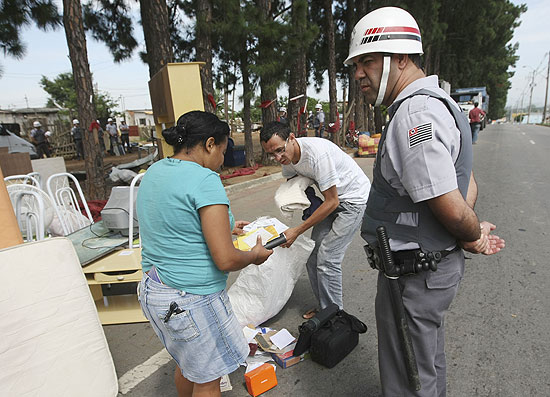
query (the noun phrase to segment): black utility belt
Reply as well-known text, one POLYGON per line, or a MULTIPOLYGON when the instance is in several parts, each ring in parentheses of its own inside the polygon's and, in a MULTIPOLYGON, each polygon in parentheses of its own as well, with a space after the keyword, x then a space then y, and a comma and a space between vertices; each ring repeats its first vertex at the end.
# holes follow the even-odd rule
POLYGON ((401 276, 413 275, 423 271, 436 271, 438 263, 445 257, 453 252, 457 251, 461 248, 457 246, 451 250, 435 251, 431 251, 427 252, 420 249, 397 251, 392 253, 392 260, 387 269, 384 269, 380 256, 380 251, 378 247, 373 247, 369 245, 365 245, 365 250, 369 264, 372 268, 383 272, 388 278, 397 278, 401 276))

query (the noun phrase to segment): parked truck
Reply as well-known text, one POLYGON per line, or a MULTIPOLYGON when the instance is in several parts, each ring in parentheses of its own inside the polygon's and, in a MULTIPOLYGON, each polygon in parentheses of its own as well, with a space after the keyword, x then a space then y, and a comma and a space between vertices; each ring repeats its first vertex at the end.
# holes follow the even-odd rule
MULTIPOLYGON (((474 108, 474 103, 477 102, 480 109, 482 109, 487 115, 489 106, 489 96, 487 93, 486 87, 470 87, 466 88, 462 88, 456 89, 451 92, 451 96, 458 104, 461 108, 464 113, 468 116, 470 110, 474 108)), ((487 120, 487 116, 482 118, 481 129, 485 128, 487 120)))

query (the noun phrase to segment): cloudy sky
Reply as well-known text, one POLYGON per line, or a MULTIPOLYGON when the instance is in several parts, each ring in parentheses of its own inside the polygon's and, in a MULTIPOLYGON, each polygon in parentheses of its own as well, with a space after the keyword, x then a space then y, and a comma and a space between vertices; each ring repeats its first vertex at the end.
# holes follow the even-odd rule
MULTIPOLYGON (((46 103, 47 95, 38 84, 42 75, 52 79, 61 73, 70 71, 71 67, 64 33, 62 29, 45 33, 31 27, 23 31, 23 39, 27 47, 26 55, 20 60, 0 55, 0 64, 3 69, 3 75, 0 79, 0 108, 42 107, 46 103)), ((508 95, 507 104, 515 108, 523 101, 525 108, 528 104, 530 78, 535 70, 534 87, 532 100, 535 105, 542 106, 544 102, 548 56, 550 49, 550 30, 546 24, 550 19, 550 0, 529 0, 525 1, 511 0, 514 4, 526 3, 529 9, 521 18, 522 24, 515 32, 513 43, 519 42, 518 54, 520 58, 516 66, 511 88, 508 95)), ((116 64, 112 62, 112 58, 105 46, 88 37, 88 54, 90 67, 99 90, 107 93, 119 103, 119 109, 142 109, 151 107, 147 84, 149 79, 148 69, 139 59, 136 51, 131 60, 116 64)), ((328 100, 328 91, 326 88, 317 95, 311 89, 309 94, 323 100, 328 100)))

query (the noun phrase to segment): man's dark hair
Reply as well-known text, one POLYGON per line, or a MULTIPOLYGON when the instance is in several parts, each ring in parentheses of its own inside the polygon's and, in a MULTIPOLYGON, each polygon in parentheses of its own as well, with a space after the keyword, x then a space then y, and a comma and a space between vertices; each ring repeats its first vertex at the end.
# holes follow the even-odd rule
POLYGON ((474 102, 474 107, 478 107, 479 103, 478 102, 474 102))
POLYGON ((274 134, 278 136, 285 141, 289 136, 291 132, 288 124, 279 122, 278 121, 274 121, 267 124, 261 128, 260 135, 260 142, 268 142, 274 134))
POLYGON ((408 54, 409 59, 420 69, 422 69, 423 68, 422 63, 422 58, 420 54, 408 54))

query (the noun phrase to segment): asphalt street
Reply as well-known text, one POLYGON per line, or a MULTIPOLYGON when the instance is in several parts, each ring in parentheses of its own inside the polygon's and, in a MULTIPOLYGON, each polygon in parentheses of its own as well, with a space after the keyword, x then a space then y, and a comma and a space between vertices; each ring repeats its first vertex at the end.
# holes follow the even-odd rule
MULTIPOLYGON (((550 291, 550 270, 546 264, 550 251, 548 235, 549 211, 548 157, 550 152, 550 127, 503 124, 489 126, 481 132, 478 142, 474 147, 474 170, 479 188, 476 210, 481 220, 487 220, 497 225, 496 233, 506 240, 506 249, 491 257, 467 254, 466 272, 459 291, 446 318, 446 346, 448 369, 448 396, 550 396, 550 343, 549 339, 550 319, 548 307, 550 291)), ((347 252, 343 265, 344 300, 345 310, 364 321, 370 329, 361 336, 358 347, 332 370, 307 360, 287 369, 277 368, 278 386, 263 395, 270 396, 378 396, 380 392, 378 375, 376 329, 374 320, 375 272, 366 264, 361 237, 357 235, 347 252)), ((177 396, 172 376, 176 364, 162 353, 162 346, 148 323, 104 326, 121 386, 121 394, 132 396, 177 396)), ((253 220, 263 215, 281 217, 273 202, 274 192, 283 180, 272 180, 243 190, 232 188, 229 198, 236 219, 253 220)), ((314 300, 305 271, 296 284, 293 294, 281 312, 264 325, 277 329, 285 328, 297 336, 302 313, 314 306, 314 300)), ((230 375, 233 390, 223 393, 225 397, 248 396, 242 368, 230 375)), ((373 159, 356 159, 371 179, 373 159)), ((290 222, 283 220, 290 226, 297 224, 301 219, 296 215, 290 222)), ((230 274, 230 285, 238 274, 230 274)))

